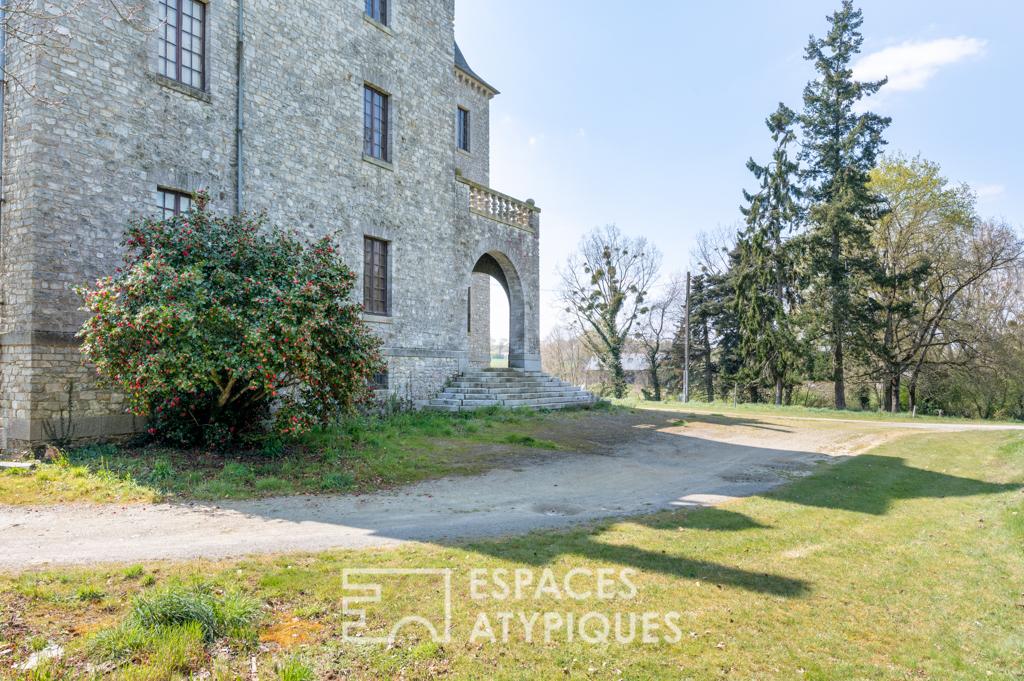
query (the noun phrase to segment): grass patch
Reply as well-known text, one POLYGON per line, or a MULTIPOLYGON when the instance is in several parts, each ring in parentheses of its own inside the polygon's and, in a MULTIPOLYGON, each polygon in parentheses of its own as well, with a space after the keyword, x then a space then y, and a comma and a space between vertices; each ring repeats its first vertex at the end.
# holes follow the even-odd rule
POLYGON ((90 446, 68 452, 57 464, 40 464, 35 471, 15 469, 0 473, 0 503, 24 505, 82 501, 105 503, 150 502, 175 499, 240 499, 307 493, 361 493, 447 475, 481 472, 512 451, 508 446, 556 450, 564 447, 552 440, 539 438, 536 433, 558 424, 602 417, 597 412, 577 410, 542 415, 526 408, 504 410, 493 408, 470 413, 449 414, 426 412, 398 414, 386 419, 356 419, 288 441, 270 441, 257 450, 240 451, 224 456, 198 451, 181 451, 162 448, 122 449, 111 446, 90 446))
POLYGON ((137 564, 128 567, 123 570, 123 576, 125 580, 134 579, 140 579, 144 574, 144 569, 142 565, 137 564))
POLYGON ((509 443, 529 447, 533 447, 543 449, 556 450, 560 448, 556 443, 546 440, 540 440, 531 436, 515 433, 508 433, 504 440, 509 443))
MULTIPOLYGON (((158 665, 146 632, 196 623, 208 654, 215 649, 202 622, 217 620, 204 614, 178 617, 175 612, 206 613, 205 599, 221 590, 266 604, 268 626, 261 634, 272 649, 233 657, 222 672, 248 678, 250 656, 256 655, 262 678, 323 678, 447 678, 452 679, 659 678, 854 679, 927 678, 954 680, 1023 676, 1024 529, 1019 519, 1024 511, 1024 435, 1006 432, 967 433, 917 433, 812 473, 772 492, 717 507, 681 509, 561 531, 455 544, 417 544, 388 549, 249 557, 244 560, 148 564, 145 571, 172 582, 198 577, 217 588, 178 592, 192 604, 180 606, 162 590, 149 599, 138 580, 111 580, 111 568, 69 568, 0 576, 0 614, 16 612, 23 623, 8 661, 27 659, 29 639, 70 640, 69 627, 116 617, 143 630, 90 639, 105 658, 137 654, 140 668, 171 669, 173 659, 191 659, 190 673, 209 667, 184 641, 158 665), (350 568, 450 568, 452 572, 452 643, 438 645, 421 626, 402 629, 392 646, 344 642, 345 627, 357 618, 342 612, 341 597, 365 592, 344 589, 342 570, 350 568), (592 644, 580 636, 578 625, 591 611, 609 618, 609 640, 592 644), (82 588, 104 584, 108 595, 102 604, 67 598, 82 588), (481 613, 487 615, 492 638, 478 634, 481 613), (302 658, 292 658, 291 640, 308 645, 302 658), (565 631, 570 614, 576 628, 571 641, 565 631), (644 643, 644 613, 657 613, 646 621, 649 643, 644 643), (502 613, 511 613, 505 642, 502 613), (536 612, 529 641, 525 625, 536 612)), ((426 576, 358 578, 383 585, 381 602, 366 602, 364 637, 385 636, 404 615, 416 614, 443 622, 443 580, 426 576)), ((592 617, 583 630, 592 637, 602 621, 592 617)), ((112 674, 123 679, 135 673, 125 666, 112 674)), ((74 650, 59 664, 78 665, 74 650)))
POLYGON ((159 591, 140 594, 133 601, 126 620, 129 624, 148 630, 164 627, 197 624, 200 628, 206 641, 210 642, 225 637, 243 640, 250 639, 260 618, 259 603, 235 591, 224 592, 201 582, 196 582, 188 586, 175 585, 159 591))
POLYGON ((274 673, 278 681, 312 681, 315 677, 312 665, 302 656, 293 654, 274 664, 274 673))

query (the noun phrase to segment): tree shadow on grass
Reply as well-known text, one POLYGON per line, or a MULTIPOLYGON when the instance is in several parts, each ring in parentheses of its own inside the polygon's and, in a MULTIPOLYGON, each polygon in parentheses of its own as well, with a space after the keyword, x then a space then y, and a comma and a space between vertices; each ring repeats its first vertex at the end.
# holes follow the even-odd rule
POLYGON ((769 423, 755 417, 729 416, 722 414, 700 414, 684 410, 673 410, 664 412, 679 414, 682 421, 725 426, 743 426, 756 429, 784 433, 793 433, 793 429, 783 427, 777 424, 769 423))
MULTIPOLYGON (((586 530, 575 530, 565 533, 540 535, 550 537, 551 543, 541 546, 536 534, 499 541, 473 542, 466 545, 468 549, 494 557, 539 566, 546 565, 559 556, 570 555, 591 560, 612 563, 645 571, 655 572, 784 597, 798 597, 809 591, 809 584, 803 580, 777 575, 750 571, 718 563, 671 555, 666 552, 633 546, 608 544, 600 540, 603 533, 586 530)), ((743 514, 713 507, 706 507, 682 513, 673 512, 630 518, 631 522, 662 530, 686 529, 716 531, 771 530, 770 526, 763 525, 743 514)))
POLYGON ((908 466, 903 458, 866 454, 862 454, 837 465, 827 466, 817 473, 762 495, 766 498, 809 506, 879 515, 884 515, 896 501, 924 498, 963 497, 981 494, 994 494, 1021 489, 1021 483, 991 483, 908 466))
MULTIPOLYGON (((895 501, 922 498, 964 497, 982 494, 994 494, 1021 489, 1021 483, 991 483, 907 466, 903 458, 874 455, 860 455, 762 495, 764 498, 807 506, 884 516, 895 501)), ((808 582, 779 575, 749 571, 723 564, 673 555, 643 547, 614 545, 601 541, 602 531, 577 530, 550 536, 550 543, 540 546, 536 535, 497 542, 470 543, 467 547, 483 554, 539 566, 548 564, 558 556, 569 555, 685 578, 694 578, 711 583, 789 598, 804 596, 812 587, 808 582)), ((634 517, 627 520, 657 530, 670 531, 680 529, 737 532, 775 529, 738 512, 714 507, 703 507, 682 515, 676 513, 634 517)))

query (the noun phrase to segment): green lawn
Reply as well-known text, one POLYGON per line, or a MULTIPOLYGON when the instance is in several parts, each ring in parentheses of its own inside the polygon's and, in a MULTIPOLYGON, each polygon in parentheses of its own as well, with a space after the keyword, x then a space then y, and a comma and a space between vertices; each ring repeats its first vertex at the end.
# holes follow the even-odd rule
MULTIPOLYGON (((54 679, 71 668, 84 669, 86 650, 97 650, 96 633, 122 620, 133 597, 201 579, 212 593, 239 594, 266 606, 259 626, 262 649, 237 638, 225 641, 234 653, 216 660, 196 651, 196 633, 182 630, 174 656, 159 647, 137 648, 132 663, 112 673, 119 678, 138 678, 144 670, 168 669, 172 657, 182 679, 202 668, 213 672, 213 678, 251 678, 252 656, 262 680, 308 671, 312 678, 581 679, 1007 679, 1024 677, 1024 436, 1018 432, 916 433, 817 471, 775 491, 714 508, 671 511, 569 530, 450 545, 405 545, 398 549, 254 557, 242 560, 41 570, 0 578, 0 634, 11 652, 3 660, 24 660, 30 648, 61 640, 69 653, 48 672, 54 679), (341 612, 345 568, 449 568, 452 572, 452 640, 436 645, 421 627, 404 628, 391 646, 343 639, 344 625, 355 617, 341 612), (602 614, 612 623, 607 642, 585 641, 576 625, 593 611, 583 632, 592 639, 600 633, 602 614), (616 614, 627 638, 631 613, 636 616, 636 633, 628 643, 615 640, 616 614), (510 596, 501 600, 494 570, 505 570, 510 596), (528 642, 522 616, 540 613, 528 642), (650 642, 643 642, 643 613, 655 613, 648 618, 650 642), (480 613, 487 615, 493 640, 480 625, 480 613), (517 569, 523 583, 518 600, 513 585, 517 569), (575 627, 571 642, 565 625, 571 613, 575 627), (502 613, 512 614, 505 642, 502 613)), ((385 635, 402 616, 421 613, 439 623, 443 617, 443 590, 437 578, 388 577, 381 603, 366 603, 367 626, 361 638, 385 635)))

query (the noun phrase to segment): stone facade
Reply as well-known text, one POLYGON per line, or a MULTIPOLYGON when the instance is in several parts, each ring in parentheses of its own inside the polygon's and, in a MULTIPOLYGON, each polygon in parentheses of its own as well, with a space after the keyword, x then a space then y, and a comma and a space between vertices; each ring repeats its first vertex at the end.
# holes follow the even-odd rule
MULTIPOLYGON (((140 427, 140 421, 125 413, 121 396, 94 386, 94 370, 82 366, 76 336, 84 319, 74 287, 112 274, 122 259, 118 243, 126 220, 155 211, 158 190, 188 191, 209 187, 214 211, 230 215, 240 194, 243 210, 266 210, 269 221, 310 237, 340 229, 345 243, 344 261, 361 274, 364 235, 388 241, 390 261, 388 314, 365 319, 385 341, 390 388, 426 400, 460 370, 489 354, 489 275, 498 278, 510 296, 512 365, 539 370, 538 288, 539 209, 489 190, 489 99, 498 93, 469 69, 454 43, 454 0, 392 0, 386 27, 366 17, 364 2, 313 0, 285 11, 273 0, 245 0, 241 46, 237 30, 238 0, 213 0, 205 5, 205 84, 201 91, 157 74, 157 37, 112 19, 102 4, 83 4, 66 26, 74 39, 68 51, 24 53, 14 45, 7 65, 32 92, 17 87, 8 94, 4 118, 0 252, 0 447, 9 450, 35 446, 45 440, 43 424, 58 416, 69 380, 75 384, 78 437, 125 437, 140 427), (389 154, 381 161, 363 154, 363 92, 367 85, 389 96, 389 154), (468 154, 456 147, 456 110, 470 110, 471 144, 468 154), (240 51, 242 57, 241 126, 238 113, 240 51), (241 173, 236 133, 244 128, 241 173)), ((147 22, 156 25, 156 2, 145 0, 147 22)))

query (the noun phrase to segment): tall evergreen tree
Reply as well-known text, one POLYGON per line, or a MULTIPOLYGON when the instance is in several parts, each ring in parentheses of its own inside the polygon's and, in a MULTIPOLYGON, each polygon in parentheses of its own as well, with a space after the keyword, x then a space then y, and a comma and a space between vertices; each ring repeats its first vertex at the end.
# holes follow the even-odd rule
POLYGON ((800 165, 789 158, 787 148, 795 139, 793 125, 797 114, 781 103, 778 110, 765 121, 776 144, 772 160, 767 166, 759 166, 751 157, 746 166, 761 183, 760 191, 753 195, 743 190, 748 206, 740 209, 747 218, 747 227, 739 242, 740 260, 736 276, 734 310, 740 329, 740 352, 744 365, 741 375, 748 384, 759 383, 765 378, 770 378, 775 388, 775 404, 782 405, 785 376, 794 364, 796 341, 792 332, 786 304, 787 291, 792 300, 793 268, 789 250, 783 240, 783 231, 794 229, 800 217, 799 199, 802 193, 795 183, 800 165))
POLYGON ((858 30, 863 22, 861 11, 853 9, 852 0, 843 0, 842 9, 827 19, 832 26, 825 40, 811 37, 804 58, 813 62, 821 77, 808 83, 804 91, 804 111, 799 120, 803 131, 803 148, 799 157, 806 163, 804 175, 811 204, 809 212, 810 230, 804 241, 808 292, 808 335, 824 341, 831 350, 836 409, 846 409, 844 351, 856 334, 865 338, 873 328, 872 307, 865 290, 876 265, 870 241, 870 227, 881 213, 880 202, 868 187, 869 173, 884 142, 882 133, 892 120, 870 113, 855 114, 854 106, 865 97, 876 93, 888 80, 864 83, 854 80, 850 66, 852 58, 859 53, 863 38, 858 30))

